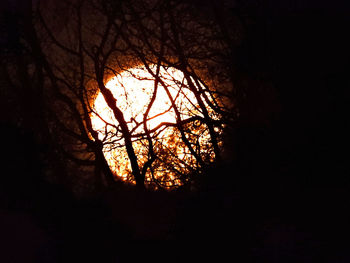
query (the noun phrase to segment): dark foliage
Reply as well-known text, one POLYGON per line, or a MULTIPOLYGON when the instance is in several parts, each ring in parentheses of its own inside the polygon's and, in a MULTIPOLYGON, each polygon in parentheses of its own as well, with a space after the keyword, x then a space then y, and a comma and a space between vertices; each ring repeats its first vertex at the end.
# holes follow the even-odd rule
POLYGON ((0 128, 2 144, 0 188, 0 229, 4 234, 0 234, 0 262, 80 262, 89 261, 112 262, 166 261, 181 262, 199 262, 204 260, 242 262, 349 262, 348 239, 350 232, 348 211, 350 203, 349 172, 347 156, 349 123, 346 109, 349 104, 349 42, 346 37, 349 23, 345 5, 314 1, 237 1, 230 11, 241 19, 245 29, 245 37, 238 49, 233 64, 239 73, 238 83, 244 87, 249 99, 241 101, 241 118, 227 136, 233 148, 226 151, 235 156, 233 161, 207 170, 198 183, 198 190, 192 193, 182 189, 172 192, 142 192, 127 187, 107 190, 88 198, 77 198, 62 184, 48 183, 43 172, 48 165, 48 152, 51 148, 39 142, 32 132, 13 124, 2 124, 0 128), (273 86, 272 97, 257 92, 256 87, 260 83, 273 86), (269 107, 273 104, 279 105, 277 112, 269 107))

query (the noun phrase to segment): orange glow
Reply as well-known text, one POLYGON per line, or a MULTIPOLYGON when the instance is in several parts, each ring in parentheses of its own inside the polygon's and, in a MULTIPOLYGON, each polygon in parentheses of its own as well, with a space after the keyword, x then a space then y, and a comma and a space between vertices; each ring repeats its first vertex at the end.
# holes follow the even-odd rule
MULTIPOLYGON (((165 69, 161 66, 159 76, 165 85, 158 83, 156 90, 156 97, 147 117, 146 121, 148 130, 152 131, 151 135, 154 151, 158 158, 154 162, 151 169, 146 174, 146 184, 156 183, 166 187, 173 187, 183 184, 180 174, 187 174, 198 165, 195 159, 183 142, 179 131, 173 125, 160 125, 166 123, 176 124, 176 115, 170 99, 164 87, 168 89, 175 104, 179 110, 182 121, 195 116, 202 116, 194 95, 188 88, 182 72, 172 68, 165 69)), ((123 113, 133 136, 133 144, 141 169, 149 158, 149 143, 146 138, 144 124, 144 115, 155 91, 155 79, 145 68, 132 68, 112 78, 106 83, 106 87, 111 90, 117 101, 117 106, 123 113)), ((131 173, 131 166, 124 145, 124 140, 121 133, 118 129, 118 123, 114 117, 112 110, 106 104, 103 96, 100 92, 95 99, 91 116, 93 127, 99 134, 99 139, 104 142, 103 150, 107 161, 117 178, 134 183, 131 173)), ((215 157, 210 147, 210 142, 209 134, 205 125, 200 123, 189 123, 185 128, 189 131, 185 135, 192 144, 197 144, 196 149, 204 160, 211 160, 215 157)), ((156 66, 151 66, 151 70, 156 73, 156 66)))

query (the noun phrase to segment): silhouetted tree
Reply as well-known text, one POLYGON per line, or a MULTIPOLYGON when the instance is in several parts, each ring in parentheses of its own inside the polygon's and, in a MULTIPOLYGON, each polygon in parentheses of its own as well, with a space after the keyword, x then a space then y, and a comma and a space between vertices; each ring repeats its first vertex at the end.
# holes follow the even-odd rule
POLYGON ((84 1, 65 1, 58 3, 51 1, 26 1, 19 19, 23 29, 19 38, 22 53, 16 64, 4 63, 3 71, 12 87, 20 88, 21 106, 31 117, 25 119, 37 128, 48 143, 54 147, 55 156, 67 160, 66 165, 71 170, 78 167, 88 174, 94 173, 99 185, 115 183, 116 175, 104 153, 118 147, 124 149, 131 170, 127 178, 143 188, 146 180, 148 185, 163 187, 191 184, 195 176, 212 163, 222 160, 223 128, 236 118, 237 109, 233 103, 232 68, 228 67, 234 43, 239 37, 240 27, 231 27, 235 22, 223 20, 220 16, 226 11, 219 5, 206 3, 205 14, 198 12, 199 3, 180 1, 109 1, 88 0, 84 1), (136 115, 129 119, 125 117, 124 110, 111 90, 106 87, 108 80, 125 72, 140 80, 140 76, 135 76, 129 69, 136 67, 143 71, 155 85, 149 92, 149 100, 141 111, 141 119, 136 119, 136 115), (149 116, 159 89, 164 90, 170 102, 169 110, 175 115, 175 122, 163 122, 151 129, 148 124, 155 116, 149 116), (93 102, 99 93, 103 95, 115 121, 111 123, 101 117, 93 102), (104 124, 104 131, 96 130, 90 117, 95 114, 104 124), (179 80, 172 76, 171 71, 176 69, 182 74, 179 80), (176 148, 184 148, 182 158, 176 152, 176 148), (178 99, 180 95, 184 97, 188 106, 178 99), (172 95, 171 90, 177 90, 177 95, 172 95), (166 130, 167 136, 158 136, 166 130), (30 114, 29 109, 36 112, 30 114), (205 144, 203 138, 208 138, 205 144))

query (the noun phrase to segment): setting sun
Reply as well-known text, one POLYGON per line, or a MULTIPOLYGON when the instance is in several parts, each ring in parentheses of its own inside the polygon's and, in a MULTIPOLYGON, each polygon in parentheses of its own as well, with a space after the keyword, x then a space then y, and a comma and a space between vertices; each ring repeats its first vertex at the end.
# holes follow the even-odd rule
MULTIPOLYGON (((198 165, 195 158, 183 141, 182 135, 186 136, 189 142, 200 156, 205 160, 210 161, 215 157, 210 149, 210 137, 205 125, 197 120, 191 121, 196 117, 202 117, 201 109, 197 104, 195 95, 189 88, 183 73, 173 68, 159 68, 159 82, 155 82, 155 76, 142 67, 127 70, 109 80, 105 85, 112 93, 116 100, 117 107, 123 112, 124 118, 132 135, 132 143, 135 150, 140 168, 144 165, 150 157, 149 140, 146 139, 146 129, 148 130, 152 141, 153 149, 157 155, 152 168, 146 173, 145 183, 155 182, 165 187, 181 186, 184 175, 196 169, 198 165), (181 133, 178 129, 179 117, 183 123, 190 119, 187 124, 183 124, 185 132, 181 133)), ((108 163, 117 178, 134 183, 130 165, 122 134, 112 111, 108 106, 102 94, 98 93, 93 105, 94 111, 91 115, 93 127, 98 133, 100 139, 104 144, 103 152, 108 163)), ((150 70, 155 74, 156 66, 151 66, 150 70)))

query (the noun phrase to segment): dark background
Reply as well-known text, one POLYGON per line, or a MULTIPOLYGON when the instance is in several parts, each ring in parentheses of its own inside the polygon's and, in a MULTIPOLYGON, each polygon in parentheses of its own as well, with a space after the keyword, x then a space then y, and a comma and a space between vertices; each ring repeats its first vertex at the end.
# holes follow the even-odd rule
POLYGON ((259 95, 254 98, 255 86, 248 87, 251 97, 242 108, 241 119, 230 136, 233 143, 231 151, 236 157, 234 161, 207 172, 199 191, 194 193, 139 193, 131 189, 107 192, 89 199, 77 199, 64 186, 50 184, 42 180, 40 175, 44 166, 42 145, 38 145, 31 133, 2 122, 1 131, 2 166, 0 187, 1 201, 0 218, 1 262, 69 262, 73 261, 128 262, 148 260, 165 261, 200 261, 207 260, 241 262, 349 262, 349 197, 348 138, 349 70, 349 10, 345 1, 272 1, 241 1, 231 5, 230 12, 240 18, 244 25, 245 37, 235 52, 235 58, 232 62, 240 73, 252 83, 261 83, 272 86, 279 108, 260 121, 260 110, 269 112, 270 101, 259 95))

